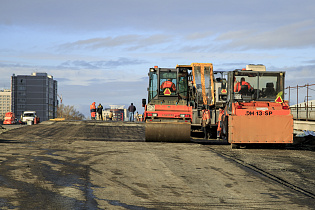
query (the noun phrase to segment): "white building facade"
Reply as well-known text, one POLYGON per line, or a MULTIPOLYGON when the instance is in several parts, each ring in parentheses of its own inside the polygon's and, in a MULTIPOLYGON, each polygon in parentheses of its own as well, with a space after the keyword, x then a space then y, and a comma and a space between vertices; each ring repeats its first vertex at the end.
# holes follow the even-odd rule
POLYGON ((11 90, 9 89, 3 89, 5 90, 0 90, 0 119, 4 119, 5 115, 5 113, 10 112, 11 112, 11 90))

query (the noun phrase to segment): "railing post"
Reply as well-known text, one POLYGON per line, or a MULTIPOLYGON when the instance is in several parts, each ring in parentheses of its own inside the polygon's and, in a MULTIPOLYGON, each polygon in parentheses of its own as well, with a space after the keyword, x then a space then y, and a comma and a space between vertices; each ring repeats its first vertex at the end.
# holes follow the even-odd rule
POLYGON ((289 85, 289 107, 290 105, 290 89, 291 89, 289 85))
POLYGON ((299 110, 298 103, 298 88, 299 86, 297 84, 297 106, 296 104, 297 108, 297 121, 299 117, 298 114, 298 108, 299 110))
POLYGON ((308 96, 309 92, 309 84, 306 85, 307 89, 307 98, 306 111, 306 121, 308 121, 308 100, 309 94, 308 96))

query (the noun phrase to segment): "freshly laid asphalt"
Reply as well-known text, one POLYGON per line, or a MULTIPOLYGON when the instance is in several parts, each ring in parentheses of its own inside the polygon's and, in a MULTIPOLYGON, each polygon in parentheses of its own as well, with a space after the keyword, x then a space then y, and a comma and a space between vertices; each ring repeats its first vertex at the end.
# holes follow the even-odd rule
POLYGON ((144 123, 85 121, 68 121, 54 122, 48 121, 35 125, 24 126, 18 125, 10 127, 0 134, 0 209, 133 209, 137 210, 150 209, 313 209, 315 205, 315 150, 304 147, 290 146, 284 148, 258 147, 232 150, 229 145, 219 141, 203 141, 193 138, 191 143, 162 143, 144 142, 144 123))

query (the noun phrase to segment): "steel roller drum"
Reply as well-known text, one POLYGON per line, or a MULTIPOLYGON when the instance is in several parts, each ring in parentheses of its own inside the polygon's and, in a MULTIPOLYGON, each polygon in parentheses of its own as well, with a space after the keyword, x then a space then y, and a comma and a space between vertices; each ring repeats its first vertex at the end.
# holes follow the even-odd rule
POLYGON ((145 129, 145 138, 147 142, 190 142, 191 123, 167 122, 146 122, 145 129))

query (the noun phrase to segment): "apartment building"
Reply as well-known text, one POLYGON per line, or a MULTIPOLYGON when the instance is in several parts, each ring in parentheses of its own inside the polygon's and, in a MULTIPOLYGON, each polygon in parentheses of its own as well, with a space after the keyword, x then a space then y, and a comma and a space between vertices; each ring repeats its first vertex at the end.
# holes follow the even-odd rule
POLYGON ((40 116, 40 121, 45 121, 56 117, 57 108, 58 104, 57 99, 57 81, 52 78, 54 77, 45 73, 39 73, 35 72, 30 75, 17 75, 13 74, 11 78, 12 102, 11 106, 14 113, 19 118, 24 111, 36 111, 39 118, 40 116))
POLYGON ((5 113, 10 112, 11 110, 11 90, 9 89, 2 89, 4 90, 0 90, 0 119, 4 119, 5 115, 5 113))

